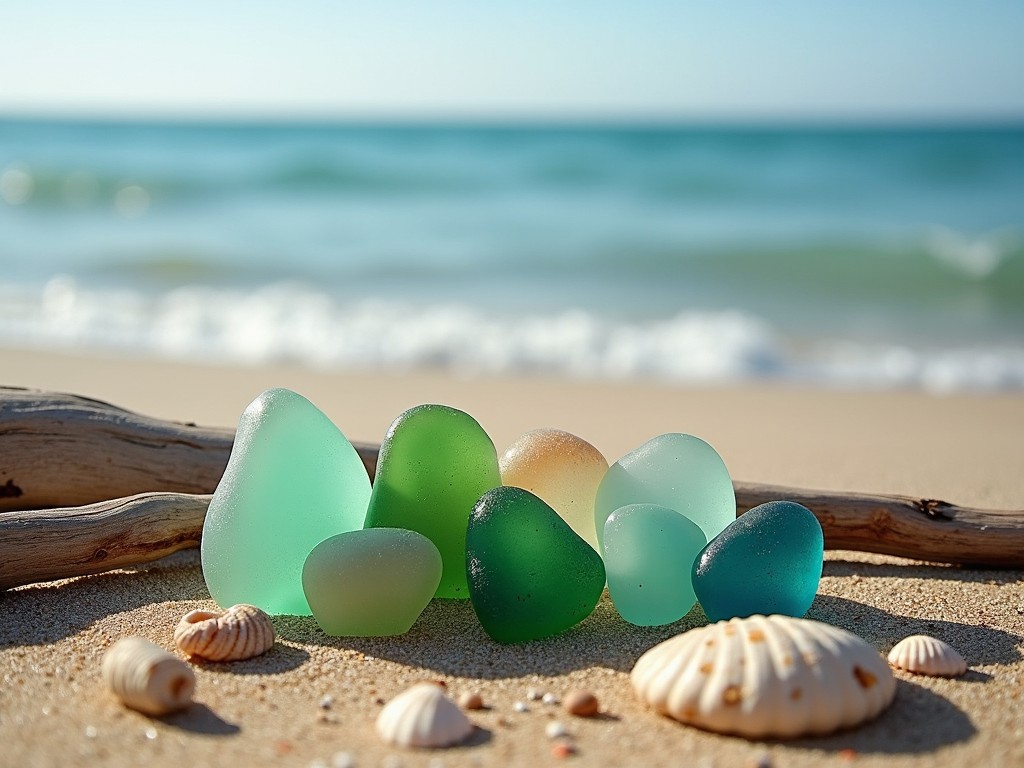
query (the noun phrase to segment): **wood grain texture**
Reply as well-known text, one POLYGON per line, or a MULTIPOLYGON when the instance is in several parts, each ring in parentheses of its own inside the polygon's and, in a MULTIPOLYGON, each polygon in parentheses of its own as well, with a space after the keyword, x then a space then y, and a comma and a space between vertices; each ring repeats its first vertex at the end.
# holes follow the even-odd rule
MULTIPOLYGON (((0 512, 18 510, 76 506, 143 493, 160 491, 192 494, 213 493, 226 465, 234 438, 234 430, 149 418, 101 401, 75 395, 0 386, 0 512)), ((376 464, 377 446, 354 444, 372 479, 376 464)))
MULTIPOLYGON (((206 428, 144 417, 105 403, 72 395, 0 387, 0 589, 46 580, 84 575, 154 560, 181 549, 198 545, 207 506, 227 461, 233 437, 231 430, 206 428)), ((873 552, 949 564, 1024 569, 1024 512, 964 508, 942 501, 901 496, 830 492, 735 481, 738 515, 768 500, 792 500, 809 507, 821 523, 827 548, 873 552)), ((370 478, 374 477, 379 446, 369 444, 356 445, 370 478)))

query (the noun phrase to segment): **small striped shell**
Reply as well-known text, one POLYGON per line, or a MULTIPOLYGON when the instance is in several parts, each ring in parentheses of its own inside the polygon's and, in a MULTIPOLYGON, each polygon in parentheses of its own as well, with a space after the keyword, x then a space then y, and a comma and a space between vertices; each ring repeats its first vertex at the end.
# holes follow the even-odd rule
POLYGON ((756 738, 822 734, 853 726, 873 718, 893 701, 896 681, 885 661, 875 649, 850 632, 823 623, 793 617, 756 615, 746 618, 736 618, 686 632, 653 647, 640 657, 630 674, 635 693, 654 709, 684 723, 717 732, 756 738))
POLYGON ((414 747, 431 748, 449 746, 463 741, 474 731, 474 726, 464 713, 446 694, 441 686, 435 683, 425 682, 416 684, 388 702, 379 714, 376 724, 377 733, 387 743, 402 747, 414 747))
POLYGON ((160 716, 189 707, 191 703, 195 685, 194 673, 188 664, 148 640, 138 637, 127 637, 119 640, 106 651, 101 664, 101 674, 107 684, 126 706, 150 715, 160 716))
POLYGON ((181 619, 174 632, 174 643, 186 654, 212 661, 234 661, 252 658, 268 651, 275 643, 275 633, 270 617, 257 607, 245 604, 238 604, 222 612, 192 611, 181 619))
POLYGON ((967 669, 966 661, 959 652, 942 640, 926 635, 914 635, 903 639, 893 647, 888 656, 888 662, 891 666, 915 674, 944 677, 955 677, 964 674, 967 669))

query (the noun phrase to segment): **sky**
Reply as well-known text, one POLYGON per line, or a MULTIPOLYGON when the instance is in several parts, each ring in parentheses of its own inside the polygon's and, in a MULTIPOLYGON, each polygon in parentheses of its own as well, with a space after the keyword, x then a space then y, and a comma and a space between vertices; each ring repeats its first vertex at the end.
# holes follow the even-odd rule
POLYGON ((490 0, 381 0, 372 3, 319 0, 123 1, 35 0, 0 4, 0 115, 257 118, 505 119, 931 121, 1024 120, 1024 7, 1022 0, 930 0, 804 0, 696 2, 649 0, 614 3, 607 0, 490 0))

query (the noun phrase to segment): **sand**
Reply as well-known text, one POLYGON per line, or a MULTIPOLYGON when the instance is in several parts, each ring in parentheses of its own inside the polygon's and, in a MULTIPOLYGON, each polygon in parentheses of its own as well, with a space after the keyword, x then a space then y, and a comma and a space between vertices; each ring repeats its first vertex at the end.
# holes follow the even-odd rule
MULTIPOLYGON (((299 766, 342 764, 346 755, 358 766, 538 765, 556 763, 544 727, 555 718, 564 724, 577 751, 566 764, 655 766, 1024 765, 1024 571, 978 571, 849 552, 828 552, 819 594, 808 616, 852 630, 884 653, 903 636, 923 632, 943 638, 962 651, 972 669, 963 679, 943 680, 899 674, 896 702, 881 718, 863 727, 826 737, 760 742, 706 733, 654 715, 635 699, 627 678, 631 665, 648 646, 705 621, 698 608, 675 625, 645 630, 622 622, 605 596, 592 617, 561 637, 509 648, 489 641, 465 602, 434 601, 406 636, 387 639, 327 638, 311 619, 277 618, 279 642, 266 657, 230 665, 198 664, 196 704, 183 714, 155 720, 123 708, 99 680, 103 648, 123 635, 140 635, 170 649, 173 626, 188 609, 212 607, 194 550, 150 566, 11 590, 0 596, 4 622, 0 632, 0 765, 39 766, 86 764, 162 766, 236 764, 299 766), (453 694, 477 689, 491 708, 471 715, 481 729, 467 746, 435 752, 403 752, 383 745, 372 729, 381 702, 421 679, 445 681, 453 694), (573 718, 552 704, 528 700, 530 690, 561 696, 573 688, 590 689, 601 699, 603 715, 594 719, 573 718)), ((376 374, 316 372, 289 366, 234 368, 4 350, 0 383, 74 392, 107 400, 147 414, 213 425, 232 425, 247 402, 270 385, 294 388, 320 406, 354 440, 379 442, 393 417, 420 402, 441 402, 465 409, 483 423, 500 451, 527 429, 545 426, 567 429, 591 441, 611 460, 658 433, 681 430, 699 435, 719 449, 734 478, 806 487, 913 494, 986 508, 1024 507, 1021 437, 1024 433, 1024 398, 1017 396, 935 396, 910 392, 855 393, 765 386, 683 388, 651 383, 604 383, 524 377, 482 378, 434 373, 376 374)))

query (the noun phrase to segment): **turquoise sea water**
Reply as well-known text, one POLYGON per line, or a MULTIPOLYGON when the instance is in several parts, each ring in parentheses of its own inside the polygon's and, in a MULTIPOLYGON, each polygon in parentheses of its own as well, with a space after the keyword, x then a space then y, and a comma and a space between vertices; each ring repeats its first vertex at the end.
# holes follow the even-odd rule
POLYGON ((922 387, 941 391, 1024 388, 1024 128, 957 129, 544 126, 192 125, 0 121, 0 344, 47 348, 81 345, 177 358, 248 362, 287 360, 331 368, 387 369, 434 366, 492 372, 521 371, 610 378, 651 376, 681 382, 780 380, 854 387, 922 387))

